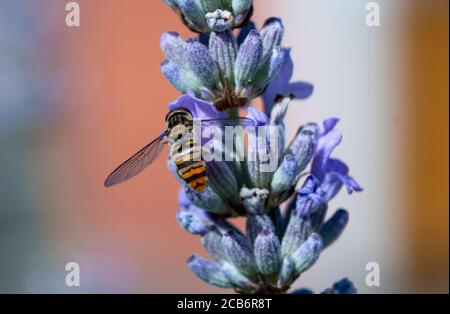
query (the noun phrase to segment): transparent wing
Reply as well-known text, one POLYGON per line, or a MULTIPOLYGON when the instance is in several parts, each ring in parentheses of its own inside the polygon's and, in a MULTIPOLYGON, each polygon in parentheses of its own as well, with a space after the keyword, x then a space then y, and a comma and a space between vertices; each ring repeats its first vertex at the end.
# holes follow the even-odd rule
POLYGON ((161 152, 164 145, 164 133, 144 147, 131 157, 115 169, 108 177, 105 181, 104 185, 107 187, 123 182, 136 175, 153 162, 158 156, 161 152))
POLYGON ((214 126, 217 127, 233 126, 241 126, 244 128, 248 126, 256 126, 254 120, 244 117, 238 117, 236 118, 231 118, 213 119, 201 120, 201 126, 204 127, 214 126))

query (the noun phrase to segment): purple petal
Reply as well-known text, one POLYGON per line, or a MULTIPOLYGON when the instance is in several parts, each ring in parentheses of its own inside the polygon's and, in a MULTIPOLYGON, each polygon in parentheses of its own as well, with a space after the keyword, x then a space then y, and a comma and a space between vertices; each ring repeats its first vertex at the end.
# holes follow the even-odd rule
POLYGON ((339 160, 330 158, 325 165, 324 170, 328 173, 338 173, 344 175, 348 174, 349 170, 348 166, 346 164, 339 160))
POLYGON ((344 184, 347 191, 350 195, 353 191, 362 191, 362 187, 351 177, 348 175, 349 171, 348 167, 342 161, 335 159, 329 159, 324 170, 326 174, 320 188, 325 194, 325 198, 327 201, 334 197, 339 191, 344 184))
POLYGON ((344 175, 339 173, 330 173, 333 174, 344 184, 348 193, 349 194, 350 194, 354 191, 359 192, 363 190, 363 189, 352 177, 348 175, 344 175))
POLYGON ((256 126, 262 126, 267 124, 267 120, 268 120, 267 116, 262 112, 250 106, 248 109, 247 118, 251 119, 256 122, 255 123, 256 126))
POLYGON ((169 111, 174 111, 172 110, 183 108, 188 110, 192 114, 194 119, 199 119, 203 120, 208 119, 213 119, 226 118, 228 115, 226 111, 220 112, 210 103, 203 100, 197 98, 190 93, 188 93, 178 98, 176 101, 169 104, 169 111))
POLYGON ((276 96, 278 94, 289 94, 289 81, 291 80, 293 73, 293 64, 292 60, 290 56, 290 49, 284 48, 285 54, 284 61, 278 73, 272 80, 267 87, 265 91, 262 96, 264 103, 265 112, 267 116, 270 116, 270 113, 274 105, 276 96))
POLYGON ((296 99, 304 99, 309 97, 313 93, 314 87, 312 84, 305 82, 293 82, 295 83, 290 83, 288 87, 288 91, 287 91, 289 95, 293 95, 296 99))
POLYGON ((342 140, 342 134, 335 127, 339 120, 338 118, 331 118, 323 121, 323 128, 318 143, 315 156, 311 168, 311 173, 321 182, 320 189, 324 196, 324 200, 327 201, 334 197, 339 191, 344 184, 349 194, 350 194, 354 191, 362 191, 361 187, 353 178, 348 175, 349 171, 348 166, 339 160, 330 158, 331 154, 335 148, 342 140))
POLYGON ((329 132, 334 129, 334 128, 337 124, 339 122, 339 118, 330 118, 328 119, 323 121, 323 125, 324 129, 321 133, 321 136, 325 135, 329 132))
POLYGON ((298 194, 303 195, 301 196, 306 196, 310 194, 315 192, 319 184, 318 180, 313 176, 311 175, 309 175, 298 192, 298 194))
POLYGON ((318 143, 315 157, 312 164, 312 170, 311 172, 319 181, 323 181, 324 177, 326 173, 326 169, 325 168, 327 163, 330 158, 331 154, 335 148, 342 140, 342 135, 340 131, 333 129, 328 132, 324 135, 320 137, 318 143))

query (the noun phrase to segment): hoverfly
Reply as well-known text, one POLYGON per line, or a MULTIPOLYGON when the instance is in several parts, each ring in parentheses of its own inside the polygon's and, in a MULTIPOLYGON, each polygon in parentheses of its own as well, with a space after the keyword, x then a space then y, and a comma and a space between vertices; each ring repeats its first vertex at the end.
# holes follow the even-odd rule
MULTIPOLYGON (((206 163, 201 157, 202 148, 200 144, 195 141, 192 135, 193 123, 193 116, 187 109, 181 108, 169 112, 166 116, 166 129, 156 138, 116 168, 107 178, 104 184, 107 187, 123 182, 138 174, 155 160, 161 152, 165 144, 169 145, 169 153, 177 168, 178 175, 185 181, 187 185, 199 192, 204 192, 208 180, 206 174, 206 163)), ((254 126, 254 121, 248 118, 239 117, 237 118, 229 118, 201 120, 201 127, 213 126, 217 127, 234 126, 254 126)))

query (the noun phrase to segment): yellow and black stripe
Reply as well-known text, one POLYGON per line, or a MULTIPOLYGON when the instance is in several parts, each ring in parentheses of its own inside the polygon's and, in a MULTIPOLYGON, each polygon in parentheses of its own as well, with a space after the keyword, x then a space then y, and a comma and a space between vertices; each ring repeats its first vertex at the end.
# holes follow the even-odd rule
POLYGON ((170 149, 172 158, 174 160, 179 176, 193 189, 199 192, 203 192, 205 190, 207 182, 206 169, 206 164, 201 158, 201 146, 196 143, 191 137, 186 142, 178 141, 173 142, 170 149))

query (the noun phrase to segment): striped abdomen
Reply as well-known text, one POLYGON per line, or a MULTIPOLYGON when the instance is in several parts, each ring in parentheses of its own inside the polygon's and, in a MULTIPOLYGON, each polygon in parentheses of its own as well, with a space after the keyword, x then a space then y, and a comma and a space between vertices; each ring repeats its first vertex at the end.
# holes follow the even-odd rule
MULTIPOLYGON (((201 158, 201 146, 196 143, 189 135, 185 140, 177 140, 170 145, 170 154, 176 165, 179 176, 193 189, 199 192, 203 192, 205 190, 207 182, 206 171, 206 164, 201 158)), ((172 135, 176 134, 178 130, 172 130, 172 135)))

